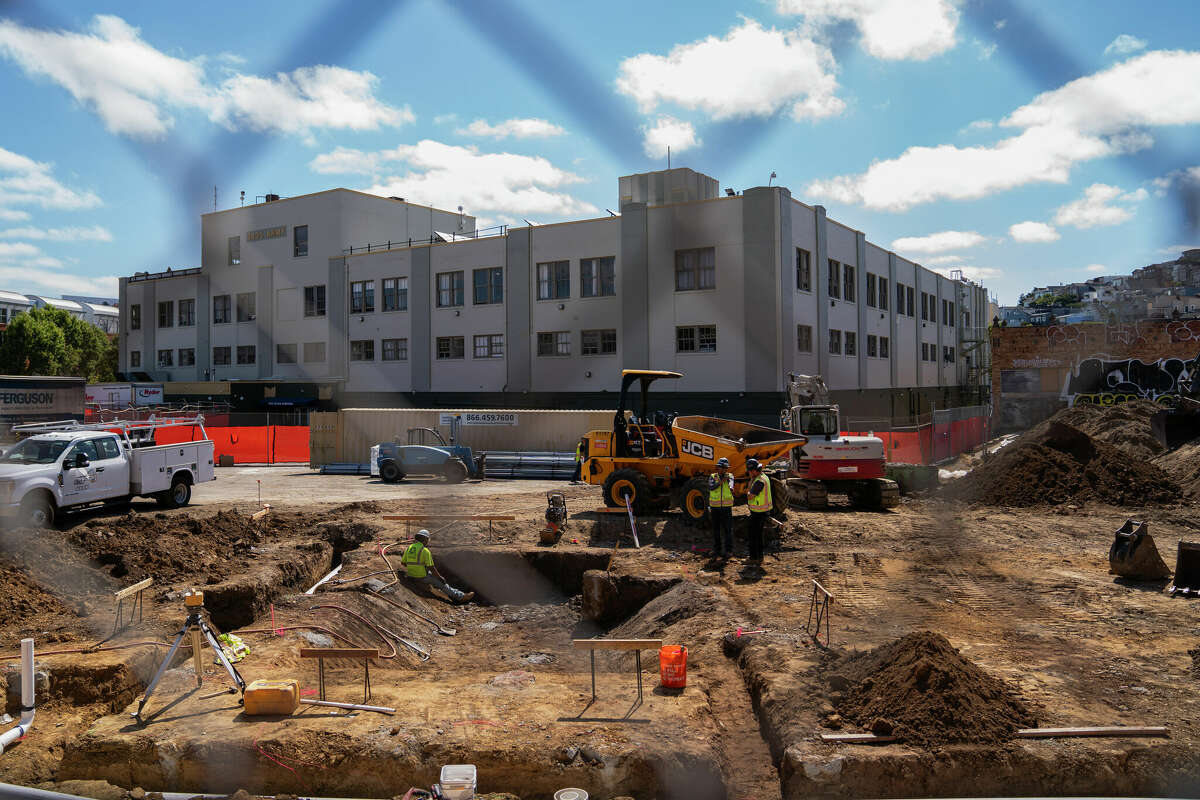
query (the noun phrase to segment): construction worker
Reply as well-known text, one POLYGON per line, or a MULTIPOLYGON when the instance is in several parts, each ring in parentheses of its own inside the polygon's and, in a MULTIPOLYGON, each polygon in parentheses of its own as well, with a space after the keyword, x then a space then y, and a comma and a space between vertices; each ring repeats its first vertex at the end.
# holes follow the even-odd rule
POLYGON ((763 557, 764 529, 768 516, 772 509, 772 497, 769 477, 763 474, 761 462, 751 457, 747 462, 747 467, 750 483, 748 490, 748 505, 750 512, 748 535, 749 563, 761 564, 763 557))
POLYGON ((450 586, 434 565, 432 554, 428 546, 430 535, 429 530, 421 529, 416 533, 414 542, 404 551, 401 560, 410 579, 423 583, 457 603, 465 603, 474 597, 474 592, 464 592, 450 586))
POLYGON ((582 438, 577 443, 575 454, 575 465, 573 474, 571 479, 571 483, 576 484, 580 482, 581 478, 582 465, 587 457, 587 444, 586 439, 582 438))
POLYGON ((734 475, 729 471, 730 463, 727 458, 723 457, 717 461, 716 472, 709 477, 709 507, 713 530, 713 555, 717 558, 725 558, 733 555, 732 527, 732 519, 734 475), (722 543, 722 531, 724 535, 722 543))

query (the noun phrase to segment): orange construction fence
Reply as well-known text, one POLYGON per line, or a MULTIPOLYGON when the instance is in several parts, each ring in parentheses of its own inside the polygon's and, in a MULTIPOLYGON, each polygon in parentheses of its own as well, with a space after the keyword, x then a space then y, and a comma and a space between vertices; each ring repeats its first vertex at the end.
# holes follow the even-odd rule
MULTIPOLYGON (((208 436, 214 443, 215 458, 219 459, 223 455, 232 455, 236 464, 257 463, 261 464, 290 463, 307 463, 309 459, 309 426, 246 426, 232 427, 204 426, 208 436)), ((202 438, 199 426, 173 426, 156 430, 156 443, 161 444, 170 444, 193 441, 202 438)))
POLYGON ((901 431, 846 431, 844 435, 865 435, 869 433, 883 440, 887 462, 918 464, 931 464, 953 457, 982 445, 990 438, 990 418, 982 416, 921 426, 917 430, 901 431))

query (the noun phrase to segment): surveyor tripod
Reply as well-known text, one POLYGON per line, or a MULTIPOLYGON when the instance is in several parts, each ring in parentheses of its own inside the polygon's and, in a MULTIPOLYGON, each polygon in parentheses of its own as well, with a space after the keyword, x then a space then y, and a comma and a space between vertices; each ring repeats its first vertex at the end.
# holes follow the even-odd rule
POLYGON ((171 664, 176 653, 187 637, 192 650, 197 687, 203 685, 203 669, 202 644, 206 640, 233 681, 236 688, 230 688, 229 692, 245 691, 246 683, 240 674, 226 656, 212 629, 203 617, 203 592, 193 590, 184 595, 184 604, 188 614, 166 656, 148 685, 136 711, 131 715, 141 723, 141 713, 160 680, 171 664))

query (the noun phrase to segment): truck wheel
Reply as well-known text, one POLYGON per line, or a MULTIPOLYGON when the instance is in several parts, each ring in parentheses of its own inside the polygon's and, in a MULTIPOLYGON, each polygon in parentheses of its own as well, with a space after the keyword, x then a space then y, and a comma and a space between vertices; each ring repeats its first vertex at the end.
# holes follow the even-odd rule
POLYGON ((448 483, 458 484, 464 482, 468 475, 468 471, 465 465, 459 460, 455 459, 447 462, 443 467, 443 475, 448 483))
POLYGON ((159 505, 165 508, 178 508, 186 505, 190 502, 191 494, 191 486, 183 477, 174 479, 170 489, 159 494, 156 498, 159 505))
POLYGON ((626 496, 634 511, 641 512, 647 510, 651 501, 649 482, 643 474, 633 469, 620 469, 609 475, 604 484, 604 497, 606 505, 610 507, 621 508, 626 508, 626 496))
POLYGON ((698 526, 703 525, 707 516, 708 496, 709 489, 707 479, 700 477, 694 477, 686 482, 682 488, 680 498, 680 507, 686 519, 691 523, 698 526))
POLYGON ((25 499, 21 505, 21 519, 23 524, 36 528, 49 528, 53 526, 56 514, 54 503, 46 496, 39 494, 25 499))
POLYGON ((382 463, 379 468, 380 476, 381 480, 386 483, 395 483, 401 481, 405 476, 398 465, 395 461, 389 460, 382 463))

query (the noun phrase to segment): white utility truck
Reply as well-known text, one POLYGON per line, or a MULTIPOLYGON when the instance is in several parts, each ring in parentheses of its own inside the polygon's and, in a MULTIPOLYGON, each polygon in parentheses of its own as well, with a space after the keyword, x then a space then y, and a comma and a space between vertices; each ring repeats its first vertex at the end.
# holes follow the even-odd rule
POLYGON ((14 425, 13 432, 25 437, 0 456, 0 515, 26 526, 50 527, 59 513, 99 503, 126 504, 135 496, 154 497, 162 507, 173 508, 188 504, 193 484, 215 480, 214 445, 203 428, 203 416, 196 417, 89 423, 71 421, 14 425), (204 440, 174 444, 154 445, 153 434, 157 428, 197 425, 204 440))

